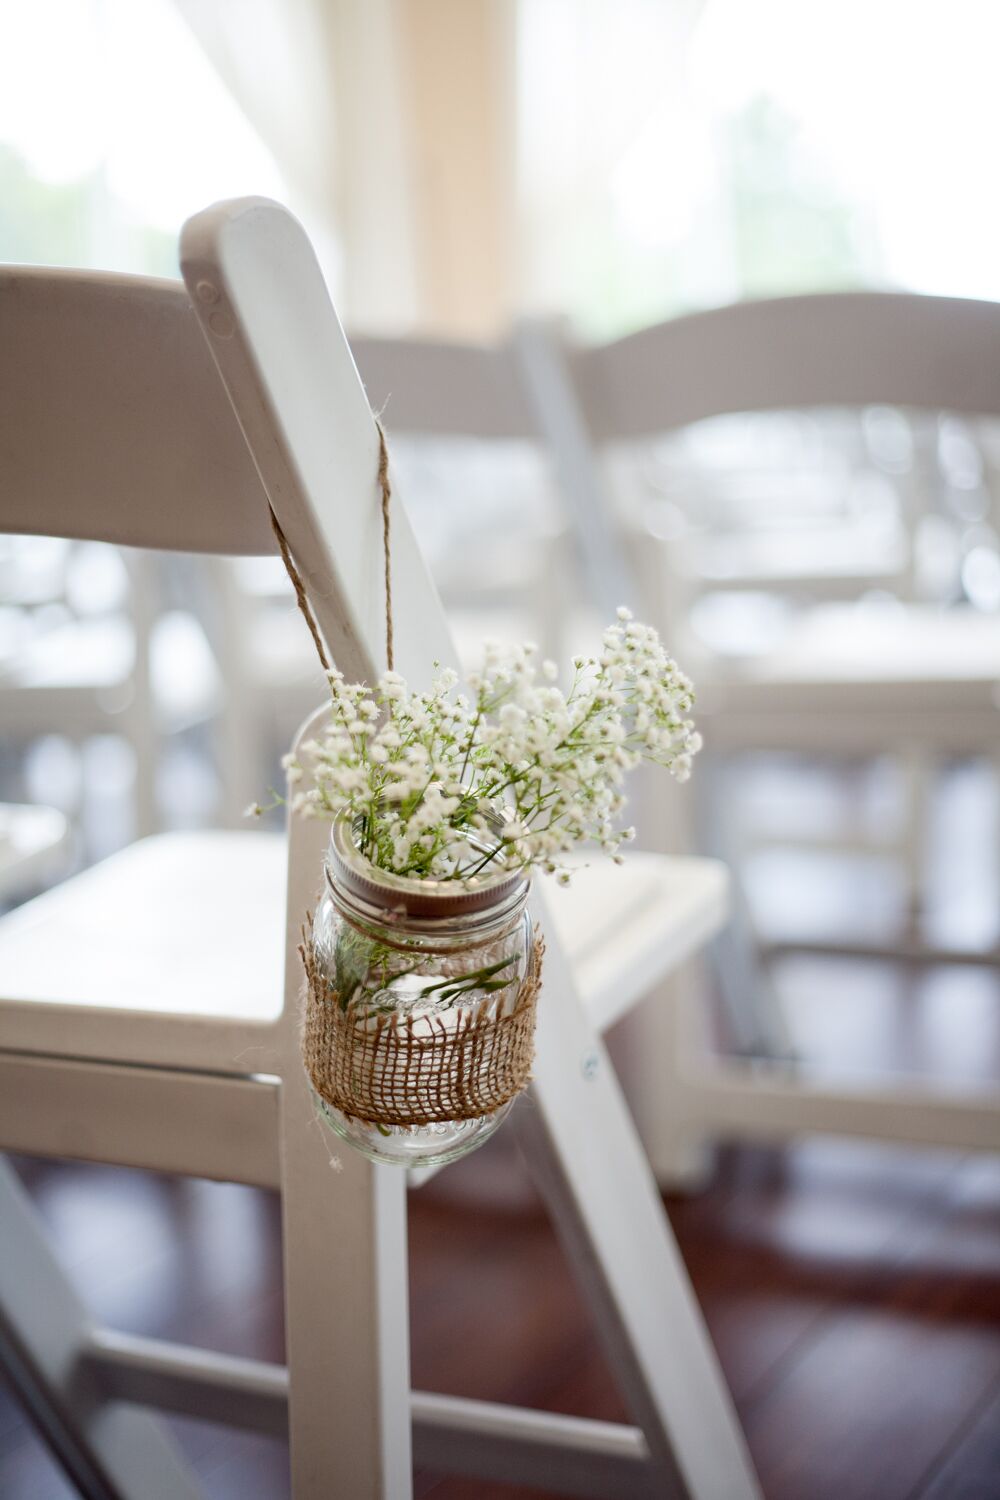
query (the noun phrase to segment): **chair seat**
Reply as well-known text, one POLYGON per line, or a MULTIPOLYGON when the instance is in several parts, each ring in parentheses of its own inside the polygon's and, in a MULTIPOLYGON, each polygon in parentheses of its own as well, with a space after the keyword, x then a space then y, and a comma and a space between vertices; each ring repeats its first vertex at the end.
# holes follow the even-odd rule
POLYGON ((559 938, 572 962, 575 980, 596 1028, 602 1032, 622 1016, 667 973, 698 949, 723 926, 728 914, 728 871, 720 861, 697 857, 673 857, 632 850, 621 867, 595 856, 594 864, 576 869, 569 885, 562 888, 553 879, 543 878, 550 915, 559 938))
MULTIPOLYGON (((0 1049, 244 1073, 269 1070, 274 1026, 280 1016, 283 980, 286 846, 283 836, 257 832, 168 833, 143 840, 14 911, 0 923, 0 1049)), ((589 1008, 602 1029, 620 1015, 662 974, 665 964, 695 950, 726 919, 726 869, 714 861, 633 853, 624 867, 601 863, 577 871, 570 887, 551 890, 552 919, 574 963, 589 1008)))
POLYGON ((977 740, 994 722, 1000 728, 1000 621, 969 607, 943 610, 927 606, 872 603, 850 605, 831 604, 811 609, 773 650, 743 659, 716 657, 707 672, 696 662, 690 667, 700 686, 699 706, 712 717, 709 742, 768 740, 766 720, 781 719, 781 745, 816 744, 818 735, 886 748, 910 732, 909 714, 925 739, 960 748, 977 740))
POLYGON ((257 831, 166 834, 144 839, 10 913, 0 925, 0 1047, 51 1054, 240 1072, 265 1071, 273 1026, 281 1012, 283 985, 286 848, 283 837, 257 831))

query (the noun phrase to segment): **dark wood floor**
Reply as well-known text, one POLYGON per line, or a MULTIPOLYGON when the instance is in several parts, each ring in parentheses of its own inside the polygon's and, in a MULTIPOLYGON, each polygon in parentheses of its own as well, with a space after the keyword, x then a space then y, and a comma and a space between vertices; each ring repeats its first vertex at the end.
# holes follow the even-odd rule
MULTIPOLYGON (((1000 1159, 811 1140, 789 1150, 725 1149, 708 1192, 667 1206, 769 1500, 1000 1500, 1000 1159)), ((418 1386, 617 1420, 625 1415, 546 1220, 503 1133, 410 1199, 413 1379, 418 1386)), ((70 1273, 97 1317, 113 1326, 267 1359, 282 1359, 279 1218, 275 1196, 239 1187, 168 1179, 108 1168, 21 1160, 17 1163, 70 1273)), ((827 1074, 915 1073, 980 1083, 1000 1080, 1000 971, 975 965, 929 967, 801 957, 786 960, 775 973, 798 1048, 827 1074)), ((964 772, 947 783, 946 833, 936 844, 934 921, 957 942, 987 947, 997 939, 996 786, 964 772)), ((810 921, 819 910, 831 928, 867 922, 876 937, 899 921, 904 895, 889 866, 871 859, 813 868, 791 854, 779 868, 769 854, 750 890, 763 924, 794 926, 808 895, 810 921)), ((171 1424, 212 1500, 276 1500, 288 1494, 287 1453, 281 1443, 188 1421, 171 1424)), ((72 1495, 9 1396, 0 1389, 0 1500, 61 1500, 72 1495)), ((416 1493, 434 1500, 500 1500, 527 1492, 418 1475, 416 1493)), ((790 796, 786 767, 775 796, 790 796)))
MULTIPOLYGON (((670 1204, 671 1217, 739 1409, 766 1494, 774 1500, 986 1500, 1000 1495, 1000 1161, 814 1141, 789 1152, 729 1149, 710 1192, 670 1204)), ((417 1386, 615 1419, 625 1415, 547 1222, 500 1141, 411 1198, 413 1373, 417 1386)), ((265 1358, 282 1356, 278 1209, 274 1195, 234 1186, 176 1181, 111 1168, 22 1161, 17 1162, 72 1274, 97 1316, 115 1326, 265 1358)), ((270 1500, 288 1494, 284 1445, 189 1421, 171 1423, 213 1500, 270 1500)), ((4 1500, 58 1500, 73 1494, 41 1449, 8 1394, 0 1395, 0 1493, 4 1500)), ((439 1500, 497 1500, 523 1492, 419 1474, 415 1493, 439 1500)))

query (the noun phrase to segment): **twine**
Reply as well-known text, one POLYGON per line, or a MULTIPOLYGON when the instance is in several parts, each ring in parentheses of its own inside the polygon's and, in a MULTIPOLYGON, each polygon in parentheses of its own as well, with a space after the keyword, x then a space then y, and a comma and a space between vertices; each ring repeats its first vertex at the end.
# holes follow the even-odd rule
POLYGON ((388 473, 389 463, 387 446, 382 426, 376 417, 376 425, 379 437, 380 449, 378 472, 378 480, 381 496, 383 532, 385 599, 386 657, 388 670, 392 671, 394 667, 393 621, 391 579, 390 518, 391 487, 388 473))
POLYGON ((300 575, 295 564, 282 529, 273 510, 269 507, 270 521, 286 571, 293 586, 298 606, 308 626, 322 666, 325 672, 330 672, 330 663, 326 655, 322 638, 300 575))
MULTIPOLYGON (((384 431, 377 417, 375 423, 379 439, 379 460, 377 476, 381 496, 384 560, 386 657, 388 670, 392 670, 394 665, 391 576, 390 517, 391 486, 389 475, 389 457, 384 431)), ((302 579, 274 510, 269 507, 271 525, 283 563, 294 590, 297 604, 309 629, 321 664, 325 672, 330 672, 330 665, 319 629, 302 579)))
POLYGON ((384 1127, 421 1127, 437 1122, 476 1119, 496 1111, 520 1093, 529 1081, 534 1052, 535 1015, 540 987, 544 941, 537 931, 532 957, 512 1012, 496 1013, 496 1000, 486 999, 448 1023, 441 1016, 417 1019, 394 1012, 379 1015, 355 1006, 342 1009, 337 992, 319 966, 311 939, 304 934, 300 952, 306 977, 302 1045, 304 1062, 315 1092, 326 1102, 348 1117, 384 1127))

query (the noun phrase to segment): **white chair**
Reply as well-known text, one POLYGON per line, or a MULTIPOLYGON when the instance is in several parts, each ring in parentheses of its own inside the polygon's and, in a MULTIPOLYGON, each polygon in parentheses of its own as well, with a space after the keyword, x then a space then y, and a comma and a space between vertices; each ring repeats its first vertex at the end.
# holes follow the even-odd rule
MULTIPOLYGON (((571 461, 596 475, 596 501, 614 518, 618 488, 635 468, 635 451, 658 437, 714 415, 795 408, 882 405, 925 411, 1000 417, 1000 304, 899 294, 851 293, 750 302, 665 323, 602 347, 561 349, 565 401, 572 404, 576 426, 562 428, 558 439, 575 443, 571 461)), ((805 609, 780 646, 757 654, 726 658, 705 649, 674 610, 670 574, 653 538, 645 537, 642 554, 649 601, 659 605, 671 645, 696 679, 707 744, 712 755, 757 748, 864 756, 894 751, 908 758, 975 752, 995 756, 999 719, 1000 635, 995 618, 966 607, 824 603, 805 609)), ((710 1060, 696 1044, 682 1068, 682 1115, 710 1136, 736 1133, 779 1140, 812 1130, 991 1150, 1000 1142, 1000 1102, 993 1091, 953 1092, 917 1084, 843 1091, 818 1087, 789 1068, 765 1072, 710 1060)), ((903 941, 887 949, 860 943, 838 951, 913 957, 921 951, 903 941)), ((949 956, 928 946, 924 957, 949 956)), ((661 1133, 677 1129, 672 1114, 661 1133)))
MULTIPOLYGON (((617 870, 596 873, 564 910, 539 891, 536 910, 550 937, 531 1106, 514 1110, 513 1126, 577 1270, 637 1426, 624 1428, 409 1392, 403 1175, 341 1149, 342 1172, 329 1171, 330 1142, 317 1122, 297 1049, 298 931, 319 879, 325 829, 296 820, 289 832, 286 899, 281 841, 255 832, 148 839, 13 913, 0 927, 0 1142, 9 1149, 96 1159, 280 1187, 283 1196, 288 1370, 94 1330, 55 1267, 10 1176, 0 1177, 0 1345, 15 1382, 83 1491, 146 1500, 195 1492, 138 1403, 290 1434, 297 1500, 407 1496, 413 1458, 426 1467, 598 1496, 679 1492, 722 1500, 756 1495, 755 1481, 703 1325, 601 1041, 601 1027, 702 942, 724 917, 725 872, 708 861, 637 860, 616 890, 617 870)), ((349 676, 370 677, 382 659, 383 601, 376 427, 313 254, 298 224, 274 204, 251 199, 212 208, 187 224, 181 248, 186 287, 117 277, 53 274, 54 296, 21 303, 17 270, 0 279, 4 385, 17 379, 17 351, 45 348, 5 454, 4 524, 159 547, 270 552, 269 502, 301 567, 332 656, 349 676)), ((447 631, 403 508, 392 515, 397 667, 414 680, 454 657, 447 631)))

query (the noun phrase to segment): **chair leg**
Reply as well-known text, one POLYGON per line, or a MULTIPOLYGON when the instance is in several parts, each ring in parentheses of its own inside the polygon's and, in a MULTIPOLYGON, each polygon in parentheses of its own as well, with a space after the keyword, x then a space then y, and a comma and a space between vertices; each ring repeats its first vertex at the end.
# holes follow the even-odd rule
POLYGON ((198 1500, 202 1493, 154 1418, 130 1406, 107 1400, 98 1380, 85 1361, 94 1334, 85 1310, 53 1256, 30 1202, 9 1166, 0 1159, 0 1360, 32 1419, 73 1484, 87 1500, 198 1500))
POLYGON ((703 1500, 749 1500, 760 1493, 727 1390, 650 1171, 603 1045, 575 994, 564 957, 550 948, 546 961, 545 993, 540 1009, 533 1084, 513 1118, 520 1145, 584 1291, 626 1404, 645 1435, 656 1479, 653 1494, 674 1493, 703 1500))
POLYGON ((145 837, 156 832, 162 825, 157 794, 157 773, 160 742, 153 723, 150 704, 138 706, 132 716, 130 738, 135 758, 134 801, 134 829, 136 837, 145 837))
POLYGON ((925 905, 928 831, 935 770, 931 758, 923 748, 906 747, 900 755, 904 797, 904 824, 901 845, 906 882, 907 921, 915 935, 919 932, 925 905))
POLYGON ((712 1168, 714 1143, 691 1111, 686 1083, 690 1066, 699 1067, 712 1050, 707 1032, 704 960, 699 958, 683 966, 652 994, 635 1014, 640 1044, 634 1052, 634 1086, 630 1095, 637 1129, 654 1176, 663 1191, 692 1192, 704 1186, 712 1168))
POLYGON ((284 1271, 292 1485, 295 1500, 409 1500, 412 1490, 406 1211, 406 1173, 397 1167, 374 1165, 336 1137, 319 1118, 300 1056, 297 999, 302 979, 298 925, 312 906, 329 830, 321 821, 293 818, 290 824, 285 1030, 280 1112, 284 1271))
POLYGON ((282 1179, 287 1350, 292 1481, 295 1500, 328 1500, 337 1495, 362 1500, 406 1500, 412 1493, 409 1381, 405 1172, 389 1166, 376 1166, 336 1138, 318 1118, 302 1070, 285 1080, 282 1090, 282 1179))

